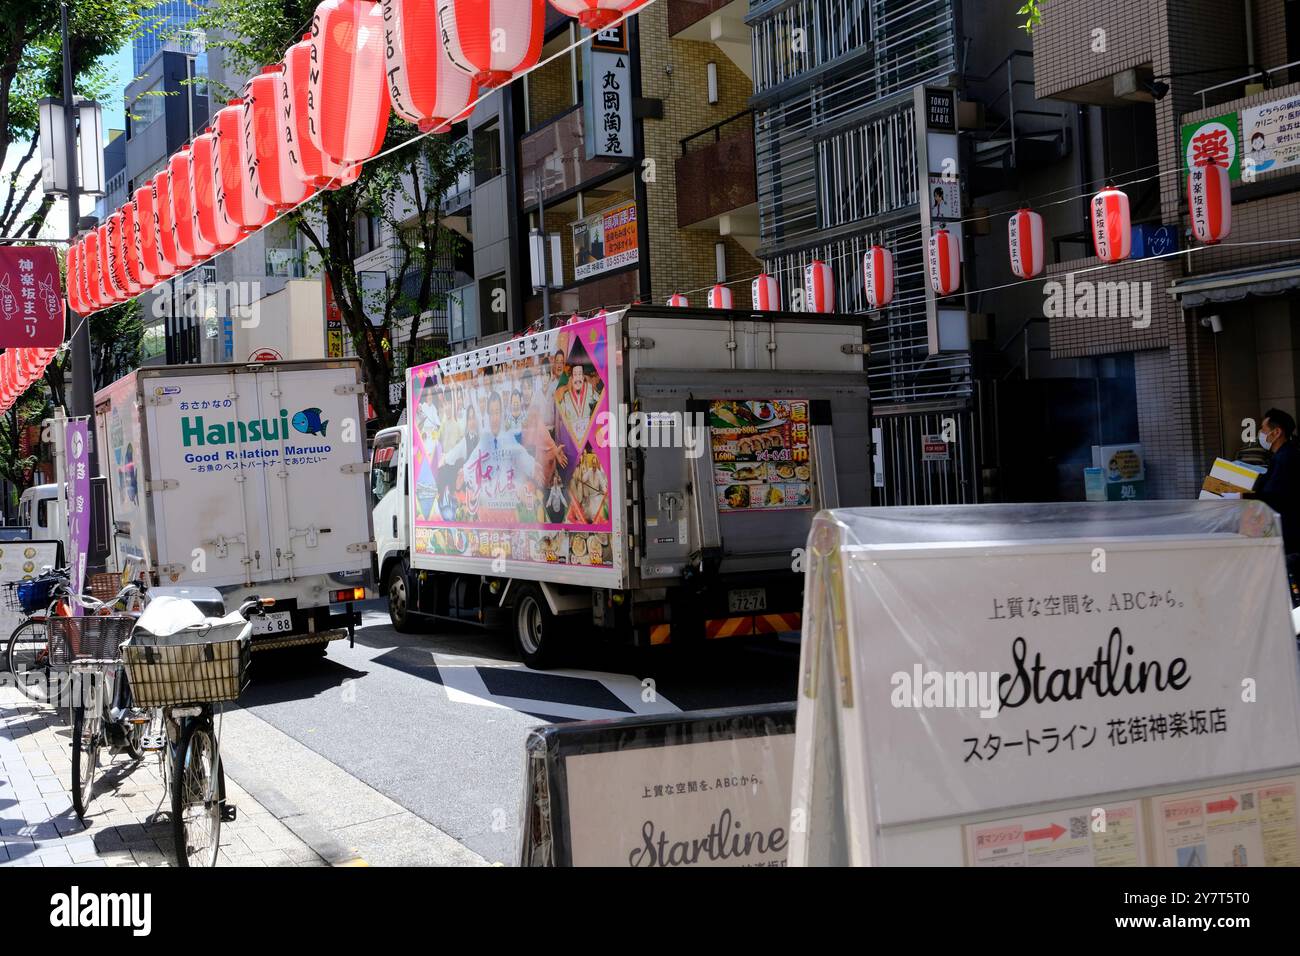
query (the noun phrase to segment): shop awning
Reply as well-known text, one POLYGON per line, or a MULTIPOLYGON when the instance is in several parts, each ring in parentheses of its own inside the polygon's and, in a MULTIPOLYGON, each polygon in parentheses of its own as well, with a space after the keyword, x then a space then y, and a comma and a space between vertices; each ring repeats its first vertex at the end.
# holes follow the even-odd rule
POLYGON ((1300 259, 1283 262, 1187 277, 1171 283, 1168 292, 1181 300, 1182 307, 1189 308, 1206 304, 1238 301, 1250 295, 1274 296, 1300 287, 1300 259))

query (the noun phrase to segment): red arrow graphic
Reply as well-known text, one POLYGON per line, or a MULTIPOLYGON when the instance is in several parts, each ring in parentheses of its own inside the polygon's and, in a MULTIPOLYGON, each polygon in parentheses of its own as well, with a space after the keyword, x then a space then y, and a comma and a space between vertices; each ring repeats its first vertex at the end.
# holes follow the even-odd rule
POLYGON ((1054 823, 1049 827, 1044 829, 1024 831, 1023 838, 1025 842, 1042 839, 1051 839, 1053 841, 1068 831, 1058 824, 1054 823))
POLYGON ((1232 812, 1239 806, 1234 797, 1230 796, 1227 800, 1214 801, 1207 803, 1206 808, 1208 813, 1224 812, 1232 812))

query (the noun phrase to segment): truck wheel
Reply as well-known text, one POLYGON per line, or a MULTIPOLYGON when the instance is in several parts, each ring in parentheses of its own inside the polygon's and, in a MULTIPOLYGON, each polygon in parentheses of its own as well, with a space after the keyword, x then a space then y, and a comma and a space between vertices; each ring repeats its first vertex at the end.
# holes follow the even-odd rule
POLYGON ((409 594, 406 561, 400 561, 389 572, 386 589, 391 624, 399 633, 408 633, 414 630, 409 604, 409 594))
POLYGON ((544 669, 553 665, 557 656, 558 636, 556 626, 557 621, 540 590, 531 584, 519 588, 515 601, 513 614, 515 639, 524 663, 530 668, 544 669))

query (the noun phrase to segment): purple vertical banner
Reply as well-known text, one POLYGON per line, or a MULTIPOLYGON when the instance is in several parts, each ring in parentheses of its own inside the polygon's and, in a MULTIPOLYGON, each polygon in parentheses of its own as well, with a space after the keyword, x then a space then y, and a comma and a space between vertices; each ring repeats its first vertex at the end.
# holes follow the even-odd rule
MULTIPOLYGON (((90 479, 88 463, 88 420, 81 419, 67 421, 65 433, 66 464, 68 485, 68 537, 71 586, 75 594, 81 594, 84 586, 90 525, 90 479)), ((82 608, 73 602, 72 614, 82 615, 82 608)))

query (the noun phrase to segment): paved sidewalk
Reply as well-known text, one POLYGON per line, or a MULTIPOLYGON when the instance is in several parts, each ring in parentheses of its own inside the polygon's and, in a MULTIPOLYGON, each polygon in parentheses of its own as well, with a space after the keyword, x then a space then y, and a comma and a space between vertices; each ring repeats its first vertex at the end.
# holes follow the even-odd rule
MULTIPOLYGON (((12 687, 0 686, 0 866, 165 866, 174 864, 170 824, 165 817, 160 822, 149 822, 164 795, 156 754, 136 764, 125 756, 101 757, 101 767, 85 824, 76 818, 69 791, 71 768, 70 732, 66 712, 31 703, 12 687)), ((221 826, 220 866, 324 866, 327 862, 244 790, 227 774, 227 795, 237 808, 237 820, 221 826)))

